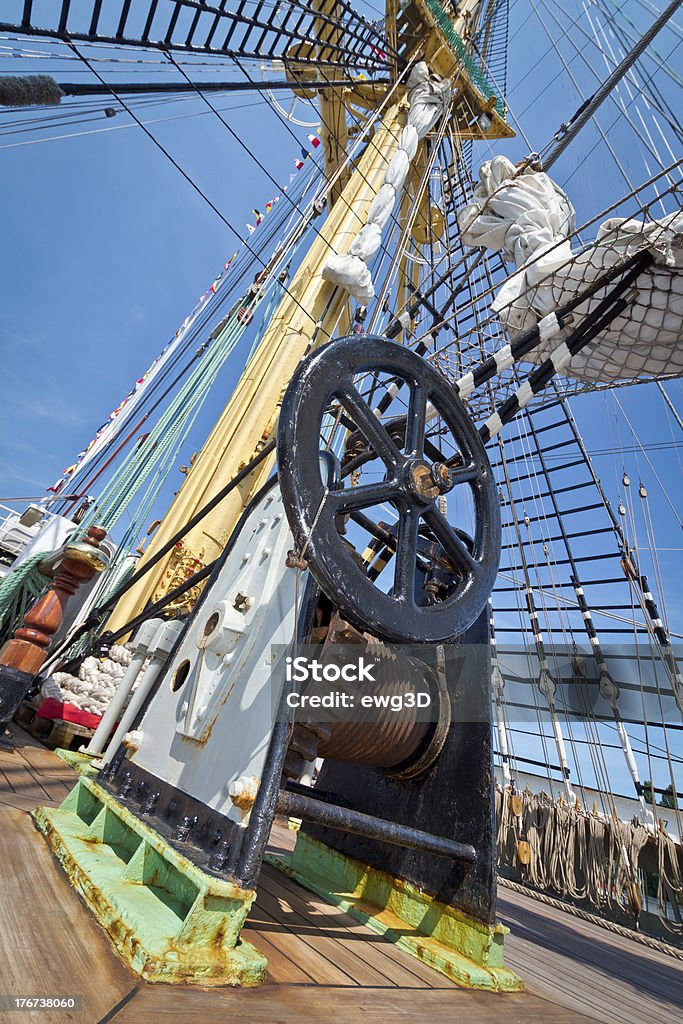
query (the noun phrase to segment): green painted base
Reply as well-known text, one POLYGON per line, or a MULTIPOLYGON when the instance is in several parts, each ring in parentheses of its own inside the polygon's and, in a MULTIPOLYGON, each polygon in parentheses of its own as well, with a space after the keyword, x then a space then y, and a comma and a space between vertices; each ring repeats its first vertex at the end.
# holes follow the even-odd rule
POLYGON ((90 779, 83 775, 59 808, 37 808, 32 816, 72 882, 110 936, 120 956, 137 973, 149 981, 252 986, 264 980, 268 962, 253 946, 239 939, 241 928, 255 897, 255 892, 205 874, 90 779))
POLYGON ((524 987, 520 978, 503 965, 503 938, 510 931, 503 925, 488 926, 429 896, 407 883, 345 856, 300 832, 291 857, 267 856, 268 861, 326 900, 339 907, 410 954, 464 987, 500 992, 518 992, 524 987))
POLYGON ((96 755, 92 755, 68 749, 61 748, 57 748, 53 751, 57 756, 72 768, 80 775, 93 778, 99 773, 99 761, 96 767, 93 762, 97 760, 96 755))

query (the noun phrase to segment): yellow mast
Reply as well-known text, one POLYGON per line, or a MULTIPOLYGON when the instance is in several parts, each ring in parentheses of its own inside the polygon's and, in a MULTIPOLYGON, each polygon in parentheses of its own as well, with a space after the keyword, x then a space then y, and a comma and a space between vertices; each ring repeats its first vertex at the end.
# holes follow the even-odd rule
MULTIPOLYGON (((328 179, 344 167, 329 194, 329 213, 243 373, 230 400, 208 438, 140 562, 140 567, 265 446, 276 432, 280 400, 296 366, 309 346, 326 343, 338 331, 345 334, 348 324, 348 295, 323 277, 323 267, 332 252, 344 254, 364 222, 371 203, 379 189, 406 117, 405 89, 392 83, 382 89, 368 82, 354 89, 322 90, 323 139, 328 179), (369 124, 383 96, 385 109, 353 172, 342 165, 347 144, 346 105, 365 107, 369 124)), ((513 134, 489 101, 474 86, 447 30, 465 32, 479 0, 469 0, 461 7, 465 13, 454 18, 451 6, 428 0, 416 0, 405 10, 406 60, 425 59, 432 70, 452 81, 454 90, 454 131, 462 138, 501 137, 513 134), (476 120, 483 113, 488 115, 482 127, 476 120)), ((160 562, 116 606, 108 628, 120 628, 154 598, 161 596, 184 577, 186 568, 208 563, 220 554, 245 505, 271 473, 274 456, 264 460, 219 506, 185 537, 177 553, 160 562)), ((322 47, 334 29, 323 21, 316 45, 322 47)), ((324 14, 334 9, 333 0, 316 0, 315 8, 324 14)), ((395 30, 396 4, 390 1, 387 11, 395 30)))

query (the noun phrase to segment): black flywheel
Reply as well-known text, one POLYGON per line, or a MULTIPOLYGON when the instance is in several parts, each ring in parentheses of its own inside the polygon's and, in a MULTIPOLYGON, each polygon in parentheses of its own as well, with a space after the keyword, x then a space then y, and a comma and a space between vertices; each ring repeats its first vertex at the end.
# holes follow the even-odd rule
POLYGON ((400 344, 367 334, 338 339, 314 352, 299 365, 286 391, 281 412, 277 443, 280 485, 299 561, 306 564, 328 598, 354 626, 391 642, 440 643, 461 635, 482 612, 494 584, 500 555, 500 517, 498 493, 482 440, 462 401, 444 376, 426 360, 400 344), (331 461, 339 468, 330 476, 331 461))

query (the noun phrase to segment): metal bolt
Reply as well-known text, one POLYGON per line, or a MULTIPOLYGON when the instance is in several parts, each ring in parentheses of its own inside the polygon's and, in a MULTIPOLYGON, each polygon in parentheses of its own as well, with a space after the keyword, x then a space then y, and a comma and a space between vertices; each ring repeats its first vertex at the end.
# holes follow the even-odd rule
POLYGON ((453 488, 453 478, 451 470, 446 464, 439 462, 435 462, 431 468, 431 476, 433 481, 439 489, 440 493, 445 493, 453 488))
POLYGON ((209 861, 209 867, 213 870, 219 871, 224 869, 227 863, 230 847, 230 842, 226 839, 222 839, 217 846, 209 861))
POLYGON ((148 815, 153 813, 160 795, 159 791, 149 794, 145 801, 142 804, 140 813, 144 815, 148 815))
POLYGON ((192 817, 186 816, 183 819, 182 823, 177 826, 174 833, 174 839, 179 842, 186 842, 193 828, 196 824, 198 820, 197 816, 192 817))

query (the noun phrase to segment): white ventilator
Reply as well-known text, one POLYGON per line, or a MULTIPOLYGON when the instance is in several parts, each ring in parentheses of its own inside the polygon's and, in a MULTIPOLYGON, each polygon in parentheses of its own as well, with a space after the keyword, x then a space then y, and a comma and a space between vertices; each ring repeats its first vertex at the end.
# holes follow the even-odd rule
POLYGON ((397 147, 387 168, 382 184, 369 209, 366 221, 349 248, 348 255, 332 254, 323 269, 323 276, 328 280, 346 289, 353 298, 363 305, 367 305, 375 295, 371 271, 367 265, 381 245, 383 229, 391 217, 398 196, 402 189, 421 140, 428 134, 445 110, 451 95, 451 89, 448 81, 430 73, 425 62, 419 62, 411 71, 407 81, 410 105, 407 123, 403 129, 397 147))
MULTIPOLYGON (((506 157, 498 156, 482 165, 472 201, 457 217, 463 240, 467 245, 499 250, 517 268, 497 292, 492 308, 514 337, 541 322, 549 323, 557 309, 583 291, 609 269, 639 251, 650 250, 655 261, 638 276, 627 307, 599 336, 576 354, 562 372, 566 376, 590 383, 623 380, 644 376, 679 375, 683 373, 683 212, 657 220, 608 219, 600 225, 595 243, 573 250, 570 237, 576 225, 573 205, 560 187, 545 172, 516 168, 506 157)), ((570 326, 563 331, 541 331, 541 342, 525 359, 540 364, 570 330, 570 326)), ((575 310, 573 327, 592 312, 606 294, 607 285, 575 310)))

